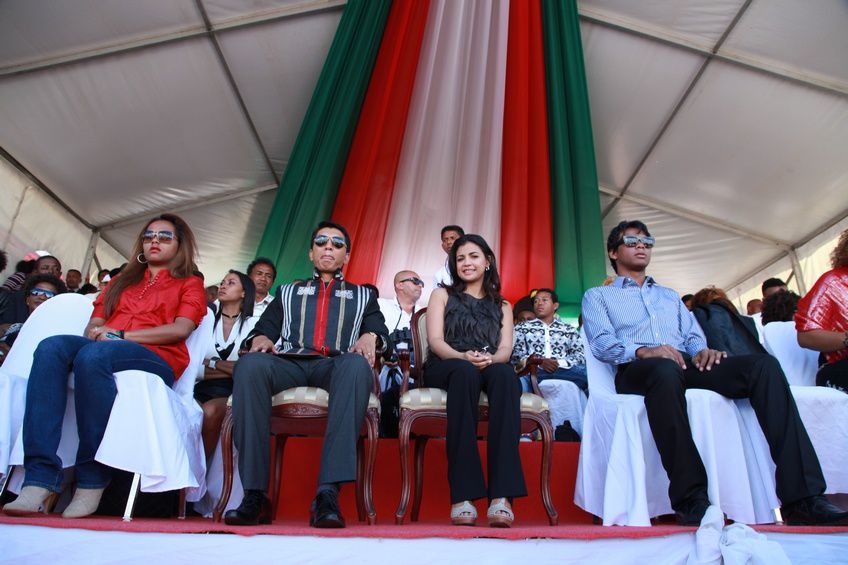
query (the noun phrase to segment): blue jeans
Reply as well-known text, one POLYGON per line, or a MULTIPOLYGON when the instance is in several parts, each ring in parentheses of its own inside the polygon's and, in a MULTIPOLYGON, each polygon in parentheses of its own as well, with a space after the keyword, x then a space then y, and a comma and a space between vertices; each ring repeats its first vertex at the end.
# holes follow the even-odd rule
MULTIPOLYGON (((540 383, 545 380, 552 379, 565 380, 573 382, 584 392, 588 392, 588 381, 586 367, 585 365, 576 365, 568 369, 559 368, 553 373, 548 372, 539 367, 537 370, 537 379, 540 383)), ((522 388, 524 392, 530 392, 530 378, 526 376, 521 378, 522 388)))
POLYGON ((139 370, 156 374, 170 387, 175 380, 173 371, 161 357, 139 344, 124 340, 96 342, 84 337, 69 335, 59 335, 44 339, 36 349, 27 388, 23 427, 24 463, 26 471, 24 486, 39 486, 56 492, 60 492, 63 476, 62 463, 57 453, 61 437, 64 414, 66 409, 69 373, 73 371, 75 380, 74 395, 79 441, 76 463, 77 486, 84 488, 104 488, 110 483, 112 469, 94 460, 105 431, 117 392, 113 373, 128 370, 139 370))

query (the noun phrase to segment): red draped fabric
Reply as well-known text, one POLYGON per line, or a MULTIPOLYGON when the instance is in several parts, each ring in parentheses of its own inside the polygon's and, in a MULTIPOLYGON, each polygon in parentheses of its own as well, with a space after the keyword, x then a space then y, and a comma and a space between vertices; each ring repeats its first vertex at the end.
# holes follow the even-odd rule
POLYGON ((332 215, 333 220, 343 225, 349 230, 355 250, 346 268, 346 277, 353 282, 374 282, 377 277, 400 154, 429 6, 429 0, 396 0, 393 4, 361 114, 332 215))
POLYGON ((500 271, 503 284, 503 296, 513 302, 525 295, 530 288, 554 287, 554 262, 546 104, 546 93, 540 0, 514 2, 510 3, 503 143, 500 253, 500 271))

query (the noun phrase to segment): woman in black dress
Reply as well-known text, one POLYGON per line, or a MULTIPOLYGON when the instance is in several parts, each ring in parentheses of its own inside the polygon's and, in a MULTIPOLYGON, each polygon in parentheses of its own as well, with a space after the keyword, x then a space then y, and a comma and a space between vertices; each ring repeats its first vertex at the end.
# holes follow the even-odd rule
POLYGON ((512 497, 527 496, 519 454, 521 385, 509 362, 513 343, 513 325, 511 305, 500 296, 500 281, 493 252, 483 238, 473 233, 459 237, 451 249, 449 263, 453 285, 434 290, 428 303, 427 332, 431 355, 424 367, 424 381, 427 385, 448 390, 448 414, 447 437, 448 473, 451 496, 451 520, 456 525, 475 525, 477 513, 472 501, 486 496, 490 502, 487 517, 490 526, 510 527, 514 519, 511 504, 512 497), (476 439, 480 390, 486 390, 489 399, 488 460, 489 485, 487 490, 476 439))

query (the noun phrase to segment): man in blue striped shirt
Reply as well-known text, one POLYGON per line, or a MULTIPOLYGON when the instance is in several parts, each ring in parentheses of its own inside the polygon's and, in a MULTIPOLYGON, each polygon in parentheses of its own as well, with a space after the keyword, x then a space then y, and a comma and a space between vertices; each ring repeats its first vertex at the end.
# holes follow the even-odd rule
POLYGON ((776 491, 783 504, 783 516, 787 523, 802 524, 834 523, 848 519, 848 513, 829 503, 823 495, 825 484, 819 462, 799 415, 784 374, 775 358, 765 354, 734 356, 708 348, 703 332, 674 290, 659 285, 646 273, 654 243, 646 225, 640 221, 620 222, 610 233, 607 242, 608 256, 618 276, 609 286, 593 288, 584 294, 582 312, 591 351, 600 360, 617 366, 616 389, 619 393, 644 395, 650 427, 670 482, 669 497, 680 524, 698 526, 709 504, 706 472, 692 437, 686 408, 685 391, 689 388, 709 389, 730 398, 749 398, 759 420, 776 464, 776 491))

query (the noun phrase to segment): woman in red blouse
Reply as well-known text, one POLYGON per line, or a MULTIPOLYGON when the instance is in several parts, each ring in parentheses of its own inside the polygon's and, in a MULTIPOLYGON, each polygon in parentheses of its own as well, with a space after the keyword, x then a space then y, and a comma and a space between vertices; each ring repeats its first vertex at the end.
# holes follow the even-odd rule
POLYGON ((4 513, 15 515, 31 514, 51 505, 61 490, 63 470, 57 454, 66 404, 69 372, 74 372, 75 403, 79 442, 76 464, 77 489, 63 516, 70 518, 86 516, 94 512, 111 477, 111 469, 95 460, 117 393, 113 373, 126 370, 140 370, 159 375, 170 387, 186 368, 190 358, 184 342, 207 313, 203 280, 196 276, 194 236, 185 221, 174 215, 164 214, 149 222, 139 235, 132 250, 134 259, 107 287, 97 299, 85 336, 63 335, 46 338, 37 347, 28 383, 23 430, 25 478, 21 494, 16 501, 5 506, 4 513))
POLYGON ((831 256, 831 262, 833 269, 823 274, 808 293, 800 300, 795 316, 799 344, 803 347, 824 353, 827 361, 819 370, 817 377, 817 385, 834 387, 848 393, 848 230, 844 230, 831 256))

